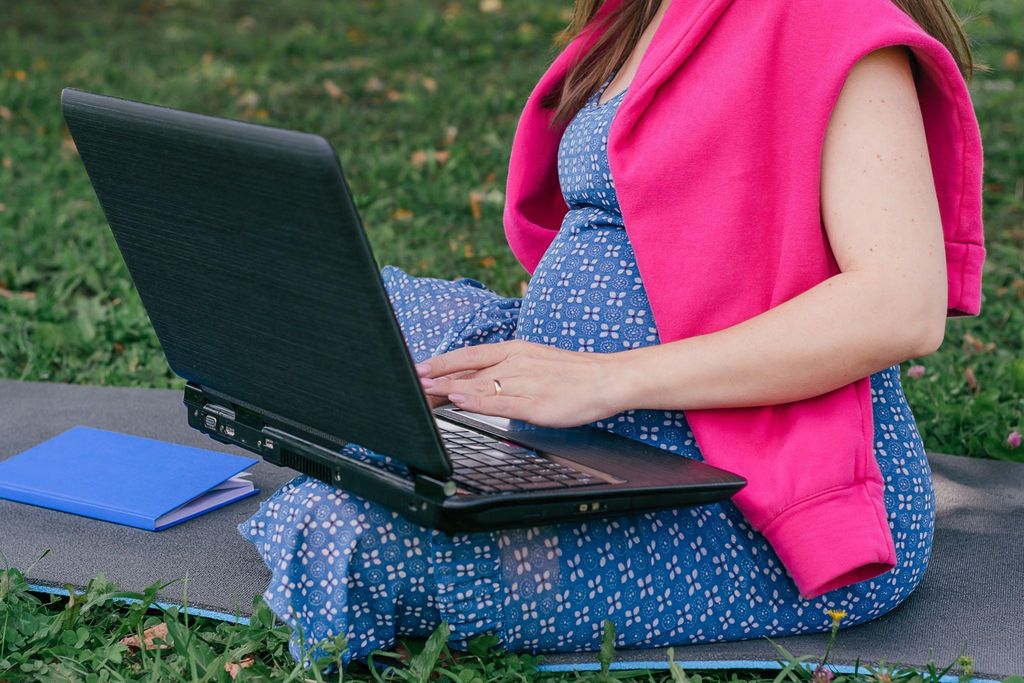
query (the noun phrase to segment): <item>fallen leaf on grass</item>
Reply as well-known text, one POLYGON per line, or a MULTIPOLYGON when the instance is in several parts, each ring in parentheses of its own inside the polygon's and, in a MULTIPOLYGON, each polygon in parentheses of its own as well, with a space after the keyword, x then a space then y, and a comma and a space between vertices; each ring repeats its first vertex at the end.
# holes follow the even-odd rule
POLYGON ((323 87, 330 98, 336 100, 341 100, 344 95, 342 89, 331 79, 325 79, 323 82, 323 87))
POLYGON ((34 300, 36 296, 35 292, 30 291, 14 292, 4 287, 0 287, 0 298, 8 299, 9 300, 16 297, 26 300, 34 300))
POLYGON ((482 196, 476 192, 471 192, 469 197, 471 212, 474 221, 479 221, 482 216, 481 206, 482 196))
POLYGON ((121 639, 120 643, 132 650, 138 650, 144 647, 146 650, 161 649, 167 649, 171 646, 168 643, 169 639, 167 627, 165 623, 161 623, 143 630, 141 642, 138 635, 127 636, 121 639), (157 639, 163 640, 159 645, 154 642, 157 639))
POLYGON ((415 215, 410 209, 400 208, 395 210, 392 214, 392 218, 403 221, 411 219, 415 215))
POLYGON ((422 167, 431 155, 437 164, 443 164, 449 160, 450 156, 450 152, 446 150, 434 150, 428 153, 426 150, 415 150, 410 156, 410 163, 413 167, 418 168, 422 167))
POLYGON ((480 0, 479 7, 480 11, 484 13, 494 13, 499 12, 502 8, 502 0, 480 0))
POLYGON ((6 121, 10 121, 12 117, 12 113, 10 109, 5 106, 0 105, 0 118, 6 121))
POLYGON ((251 109, 256 107, 259 103, 259 95, 253 90, 247 90, 235 101, 238 106, 251 109))
POLYGON ((974 372, 973 369, 968 367, 964 372, 964 378, 968 386, 972 392, 978 392, 980 387, 974 372))
POLYGON ((496 258, 488 256, 480 260, 480 265, 488 269, 493 267, 496 263, 496 258))
POLYGON ((986 351, 992 351, 996 346, 994 342, 985 343, 980 339, 968 332, 964 336, 964 340, 963 347, 965 351, 973 351, 978 353, 986 351))
POLYGON ((1019 51, 1015 49, 1009 49, 1003 56, 1003 65, 1006 70, 1017 70, 1021 64, 1021 57, 1019 51))
POLYGON ((255 663, 255 657, 251 654, 243 657, 238 663, 230 662, 225 663, 225 670, 230 676, 233 681, 236 678, 242 669, 250 667, 255 663))
POLYGON ((352 69, 364 69, 370 67, 374 63, 370 59, 363 57, 351 57, 342 62, 348 67, 352 69))

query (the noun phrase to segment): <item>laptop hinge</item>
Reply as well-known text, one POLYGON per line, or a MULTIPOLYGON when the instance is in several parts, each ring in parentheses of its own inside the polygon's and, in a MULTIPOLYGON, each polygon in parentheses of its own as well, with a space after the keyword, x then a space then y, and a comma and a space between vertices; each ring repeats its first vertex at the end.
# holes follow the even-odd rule
POLYGON ((414 480, 415 491, 419 494, 434 500, 443 500, 456 494, 457 487, 456 483, 452 480, 442 481, 424 473, 416 473, 414 480))

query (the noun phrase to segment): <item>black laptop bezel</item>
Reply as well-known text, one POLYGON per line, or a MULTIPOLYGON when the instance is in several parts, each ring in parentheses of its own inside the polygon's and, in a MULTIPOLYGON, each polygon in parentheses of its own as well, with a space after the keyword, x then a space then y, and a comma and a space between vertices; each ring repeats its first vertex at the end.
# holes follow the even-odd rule
MULTIPOLYGON (((237 402, 259 403, 269 418, 293 425, 298 432, 332 436, 341 444, 353 441, 402 460, 415 471, 441 479, 451 476, 451 464, 414 368, 414 359, 405 343, 350 190, 333 147, 321 136, 178 110, 65 87, 61 94, 62 112, 105 216, 173 372, 205 390, 219 392, 237 402), (157 191, 139 201, 140 188, 165 180, 180 193, 185 186, 212 213, 230 214, 223 206, 261 199, 258 189, 273 193, 278 178, 267 179, 264 188, 243 187, 232 196, 214 196, 203 186, 188 186, 193 166, 207 162, 215 167, 203 171, 207 182, 239 172, 240 160, 247 160, 250 184, 262 180, 264 173, 285 176, 305 173, 311 186, 302 200, 319 204, 310 207, 297 200, 295 210, 307 209, 306 216, 295 216, 285 207, 265 221, 285 225, 316 219, 312 227, 333 226, 316 237, 345 243, 335 256, 339 267, 364 269, 358 290, 345 293, 364 302, 364 315, 372 314, 379 339, 364 340, 364 348, 382 349, 390 355, 389 363, 371 365, 381 378, 371 380, 343 366, 332 382, 320 382, 321 399, 314 403, 347 406, 333 411, 349 421, 362 420, 361 428, 341 438, 324 425, 313 424, 300 413, 289 414, 288 400, 272 383, 242 371, 229 375, 223 367, 212 368, 198 359, 235 342, 237 330, 219 336, 204 330, 202 336, 174 323, 181 318, 183 291, 208 305, 222 305, 223 292, 209 291, 214 269, 226 261, 261 258, 258 242, 245 253, 214 254, 189 277, 181 276, 175 253, 159 261, 136 246, 152 232, 170 233, 168 213, 190 209, 181 198, 157 191), (334 388, 334 383, 359 383, 362 401, 334 388), (395 411, 388 416, 361 410, 367 400, 395 411), (177 287, 176 300, 164 303, 159 285, 177 287), (151 219, 149 225, 138 226, 140 219, 151 219), (269 408, 275 400, 283 409, 269 408), (375 392, 387 398, 370 399, 375 392)), ((282 385, 299 375, 308 394, 317 373, 297 359, 291 367, 276 367, 289 361, 281 355, 261 368, 277 372, 282 385)), ((212 216, 173 217, 212 232, 219 227, 212 216)), ((261 350, 269 355, 266 345, 247 344, 245 355, 261 350)), ((274 277, 275 262, 263 263, 267 277, 274 277)), ((256 222, 265 218, 254 211, 244 215, 256 222)), ((196 259, 204 252, 189 248, 186 252, 196 259)), ((266 201, 266 210, 277 210, 277 202, 266 201)), ((288 312, 279 306, 273 317, 288 312)), ((286 289, 287 281, 274 283, 286 289)), ((235 317, 233 323, 249 322, 235 317)))

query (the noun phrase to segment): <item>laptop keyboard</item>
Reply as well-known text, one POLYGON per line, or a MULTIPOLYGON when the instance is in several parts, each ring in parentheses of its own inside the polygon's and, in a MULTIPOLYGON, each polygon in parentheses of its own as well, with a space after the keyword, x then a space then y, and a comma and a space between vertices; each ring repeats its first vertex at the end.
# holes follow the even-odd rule
POLYGON ((600 479, 587 473, 547 459, 525 447, 438 420, 441 436, 453 467, 452 479, 466 488, 485 493, 493 493, 567 488, 603 483, 600 479))

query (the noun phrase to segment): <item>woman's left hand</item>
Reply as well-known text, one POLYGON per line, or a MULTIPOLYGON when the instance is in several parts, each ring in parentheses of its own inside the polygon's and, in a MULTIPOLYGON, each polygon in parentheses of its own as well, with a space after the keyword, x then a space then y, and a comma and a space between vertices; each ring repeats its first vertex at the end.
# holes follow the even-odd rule
POLYGON ((522 420, 543 427, 570 427, 586 424, 615 414, 624 409, 618 403, 622 390, 621 353, 602 353, 569 351, 546 345, 519 340, 463 347, 431 358, 416 366, 426 394, 446 397, 455 405, 468 411, 522 420), (473 371, 458 378, 446 376, 465 370, 473 371), (501 393, 497 395, 494 380, 500 381, 501 393))

